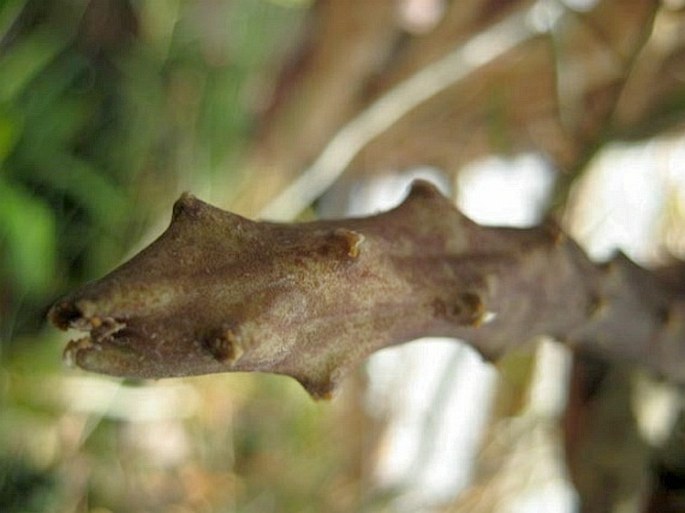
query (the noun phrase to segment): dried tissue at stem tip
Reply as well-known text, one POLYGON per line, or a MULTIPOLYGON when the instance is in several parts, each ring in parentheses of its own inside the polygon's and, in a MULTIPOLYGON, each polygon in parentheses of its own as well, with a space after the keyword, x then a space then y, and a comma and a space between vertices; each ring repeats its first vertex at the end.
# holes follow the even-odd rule
POLYGON ((327 397, 345 373, 375 350, 424 336, 450 336, 465 339, 482 354, 491 358, 540 334, 550 334, 607 357, 640 361, 671 377, 682 378, 682 326, 663 328, 656 313, 668 306, 671 324, 680 322, 683 312, 647 271, 620 264, 626 276, 618 280, 597 267, 559 229, 548 226, 522 230, 480 227, 466 218, 430 184, 418 180, 403 203, 391 211, 371 217, 295 224, 258 222, 215 208, 185 193, 175 204, 170 226, 156 241, 117 269, 61 299, 52 308, 48 316, 56 327, 81 330, 85 335, 67 344, 64 359, 84 369, 118 376, 156 378, 234 371, 263 371, 293 376, 315 397, 327 397), (621 346, 607 342, 613 334, 621 338, 621 346), (659 354, 651 354, 655 339, 659 344, 659 354))

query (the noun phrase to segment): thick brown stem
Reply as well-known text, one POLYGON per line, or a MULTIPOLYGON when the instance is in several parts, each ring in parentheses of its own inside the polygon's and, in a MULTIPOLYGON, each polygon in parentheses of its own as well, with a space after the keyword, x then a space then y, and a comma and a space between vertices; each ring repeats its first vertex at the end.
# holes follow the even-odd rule
POLYGON ((69 343, 64 357, 85 369, 120 376, 155 378, 233 371, 262 371, 294 376, 315 397, 327 396, 346 371, 376 350, 423 336, 450 336, 465 340, 490 360, 540 334, 552 335, 578 349, 608 358, 641 363, 674 380, 685 380, 685 306, 658 278, 621 256, 599 267, 591 263, 579 247, 552 224, 528 229, 488 228, 471 222, 427 182, 415 182, 407 199, 392 211, 366 218, 293 224, 255 222, 218 209, 185 194, 175 205, 170 227, 158 240, 112 273, 57 302, 48 316, 57 327, 85 330, 90 335, 69 343))

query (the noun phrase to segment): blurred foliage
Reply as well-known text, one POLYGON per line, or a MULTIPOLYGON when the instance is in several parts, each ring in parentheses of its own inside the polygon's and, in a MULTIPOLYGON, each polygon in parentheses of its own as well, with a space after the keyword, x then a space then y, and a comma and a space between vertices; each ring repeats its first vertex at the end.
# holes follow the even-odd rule
POLYGON ((0 462, 0 510, 5 511, 39 512, 48 511, 54 502, 54 476, 48 473, 41 473, 25 467, 21 460, 17 462, 5 461, 0 462))
POLYGON ((289 47, 306 10, 306 2, 274 2, 245 0, 226 2, 87 0, 4 0, 0 2, 0 476, 0 510, 4 512, 88 511, 165 512, 200 511, 336 511, 348 506, 354 488, 331 463, 345 461, 344 443, 330 447, 331 421, 295 384, 278 377, 264 378, 257 387, 250 378, 208 378, 175 388, 140 386, 90 376, 72 384, 73 374, 65 375, 58 358, 64 340, 42 332, 46 308, 56 297, 75 285, 100 275, 118 263, 145 234, 154 230, 181 189, 191 189, 206 198, 229 195, 237 178, 234 165, 252 132, 270 85, 275 63, 289 47), (186 397, 193 415, 172 411, 136 421, 136 401, 115 401, 141 390, 153 397, 186 397))
POLYGON ((34 330, 41 324, 46 303, 70 286, 98 275, 118 262, 181 188, 210 193, 213 187, 230 187, 233 164, 250 132, 255 111, 259 107, 260 77, 302 12, 257 0, 225 3, 92 1, 6 1, 0 3, 0 312, 4 344, 16 334, 34 330))

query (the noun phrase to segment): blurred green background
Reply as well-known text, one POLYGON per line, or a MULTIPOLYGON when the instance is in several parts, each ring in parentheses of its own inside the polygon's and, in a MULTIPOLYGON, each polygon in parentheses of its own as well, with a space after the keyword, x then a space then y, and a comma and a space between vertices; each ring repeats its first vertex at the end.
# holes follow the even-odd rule
POLYGON ((3 339, 10 340, 22 333, 34 331, 42 323, 41 312, 56 294, 98 275, 118 262, 181 190, 190 189, 207 194, 216 187, 230 189, 238 155, 252 128, 262 80, 304 10, 296 6, 262 1, 214 2, 28 1, 7 0, 0 3, 0 212, 3 339))
POLYGON ((61 511, 164 511, 336 511, 350 506, 345 497, 354 496, 354 483, 346 483, 344 444, 329 443, 336 432, 335 413, 311 402, 298 385, 280 377, 215 377, 187 382, 173 381, 145 387, 63 370, 59 357, 66 338, 44 324, 47 308, 59 295, 112 269, 142 239, 158 234, 177 194, 190 189, 206 198, 231 196, 239 157, 261 107, 261 94, 273 81, 274 63, 289 44, 307 10, 307 2, 248 0, 229 2, 156 1, 2 0, 0 4, 0 506, 2 513, 61 511))

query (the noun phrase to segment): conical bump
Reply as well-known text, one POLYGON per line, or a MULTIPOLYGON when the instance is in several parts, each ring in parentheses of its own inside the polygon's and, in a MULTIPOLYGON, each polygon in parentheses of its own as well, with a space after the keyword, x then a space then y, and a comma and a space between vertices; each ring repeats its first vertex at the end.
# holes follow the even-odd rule
POLYGON ((239 215, 220 209, 197 198, 188 192, 184 192, 174 204, 172 212, 172 226, 180 221, 185 220, 193 221, 196 220, 204 220, 207 224, 217 222, 219 226, 246 227, 253 227, 256 223, 239 215))
POLYGON ((172 213, 172 219, 176 219, 183 215, 195 216, 206 204, 190 193, 184 192, 176 202, 174 203, 172 213))
POLYGON ((460 326, 477 327, 487 320, 488 313, 481 298, 477 293, 471 292, 465 292, 460 294, 455 298, 449 301, 446 301, 440 298, 435 299, 432 304, 434 313, 437 317, 441 317, 446 318, 460 326))
POLYGON ((319 256, 327 259, 331 257, 339 259, 355 259, 359 257, 365 238, 362 234, 356 231, 342 227, 329 230, 316 232, 315 241, 309 240, 304 247, 306 252, 311 252, 319 256))
POLYGON ((240 338, 235 329, 227 328, 217 335, 207 337, 204 342, 204 346, 217 361, 223 364, 233 364, 237 362, 244 353, 240 338))
POLYGON ((609 306, 609 301, 606 297, 600 296, 596 294, 590 294, 587 301, 586 311, 588 319, 595 320, 599 319, 606 313, 609 306))
POLYGON ((62 301, 54 305, 53 305, 48 314, 48 318, 53 325, 62 330, 66 330, 70 328, 72 324, 83 316, 80 311, 72 301, 62 301))
POLYGON ((102 321, 96 314, 96 307, 93 301, 86 299, 73 300, 69 299, 63 300, 53 306, 48 313, 49 320, 57 327, 62 330, 66 330, 70 328, 87 331, 93 328, 99 328, 102 321))
POLYGON ((336 240, 342 243, 344 250, 349 257, 356 258, 359 256, 361 246, 365 239, 365 238, 361 233, 344 228, 338 228, 333 231, 333 235, 336 240))
POLYGON ((444 196, 439 191, 432 183, 425 180, 417 179, 411 185, 410 194, 409 192, 408 200, 420 198, 431 200, 445 200, 444 196))
POLYGON ((301 385, 310 395, 314 400, 328 400, 332 399, 336 386, 330 375, 319 379, 314 379, 302 377, 296 377, 297 380, 301 385))

